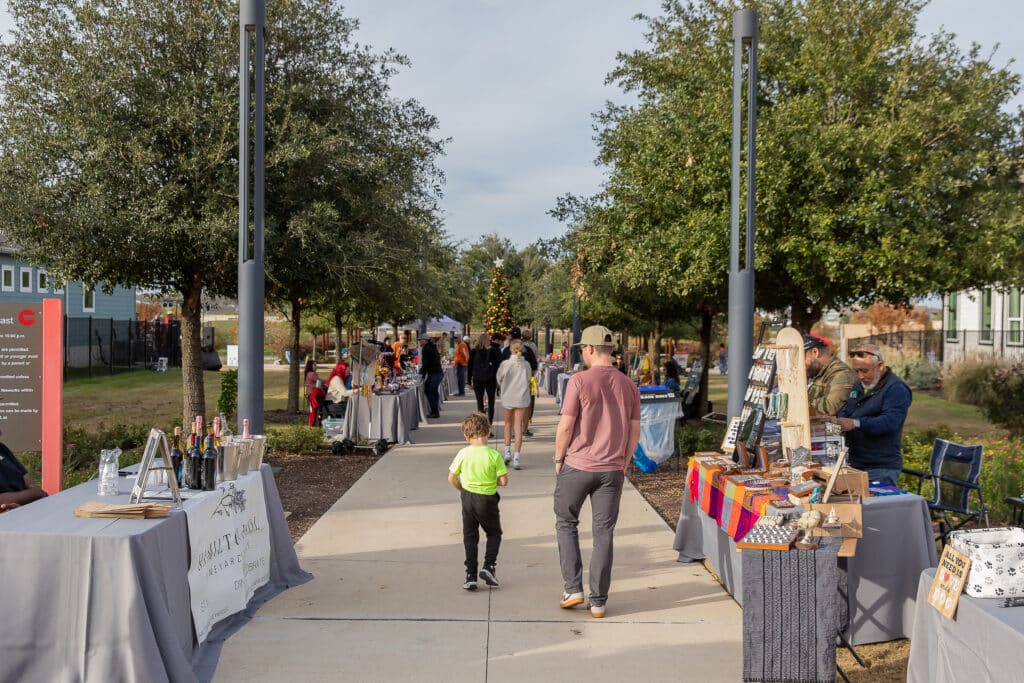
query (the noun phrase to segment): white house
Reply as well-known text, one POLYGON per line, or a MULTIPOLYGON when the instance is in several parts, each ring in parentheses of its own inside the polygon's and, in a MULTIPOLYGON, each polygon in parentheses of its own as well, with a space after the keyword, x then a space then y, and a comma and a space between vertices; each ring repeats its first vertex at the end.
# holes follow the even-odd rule
POLYGON ((944 359, 948 361, 980 354, 988 354, 1010 358, 1024 358, 1024 304, 1021 287, 1000 288, 996 287, 987 287, 979 290, 968 290, 945 295, 943 302, 943 341, 944 359))

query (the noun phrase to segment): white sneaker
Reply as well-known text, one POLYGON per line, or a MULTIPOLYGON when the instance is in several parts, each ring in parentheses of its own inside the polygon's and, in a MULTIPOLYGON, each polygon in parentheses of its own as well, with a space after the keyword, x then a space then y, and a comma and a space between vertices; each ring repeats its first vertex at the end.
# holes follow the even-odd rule
POLYGON ((520 460, 520 454, 516 453, 513 458, 513 468, 517 470, 521 469, 520 460))
POLYGON ((504 457, 504 461, 506 465, 510 463, 512 459, 512 455, 510 446, 505 446, 504 457))

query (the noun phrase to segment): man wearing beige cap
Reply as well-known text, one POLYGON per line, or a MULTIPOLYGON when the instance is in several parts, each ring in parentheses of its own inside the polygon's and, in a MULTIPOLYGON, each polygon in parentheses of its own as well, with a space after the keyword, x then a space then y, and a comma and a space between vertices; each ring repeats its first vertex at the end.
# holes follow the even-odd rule
POLYGON ((625 470, 638 444, 640 432, 640 394, 632 381, 612 365, 614 343, 611 331, 604 326, 594 325, 584 329, 578 345, 587 370, 573 375, 566 384, 556 436, 554 461, 556 476, 554 499, 556 531, 564 589, 560 607, 570 608, 583 603, 582 564, 578 533, 579 513, 586 498, 590 497, 593 519, 593 549, 589 571, 589 599, 591 615, 596 618, 604 617, 610 584, 613 558, 613 534, 617 520, 625 470))

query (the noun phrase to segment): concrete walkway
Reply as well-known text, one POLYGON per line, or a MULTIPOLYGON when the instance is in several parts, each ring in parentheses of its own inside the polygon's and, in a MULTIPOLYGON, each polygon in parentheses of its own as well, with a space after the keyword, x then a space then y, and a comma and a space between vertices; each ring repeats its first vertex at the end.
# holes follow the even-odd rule
MULTIPOLYGON (((256 618, 225 643, 215 681, 516 681, 741 681, 741 610, 700 565, 677 564, 672 531, 627 481, 615 538, 615 563, 606 619, 594 620, 584 606, 562 611, 558 605, 563 586, 559 573, 552 507, 554 476, 551 460, 558 407, 550 397, 539 398, 533 428, 535 436, 524 443, 523 470, 510 472, 510 485, 501 491, 503 539, 497 567, 501 588, 465 592, 459 497, 446 481, 447 466, 464 441, 457 425, 476 403, 469 395, 446 402, 440 418, 412 433, 417 444, 393 449, 368 471, 302 538, 296 547, 302 564, 316 579, 281 594, 261 609, 256 618)), ((580 521, 586 584, 591 541, 588 504, 580 521)), ((501 451, 500 423, 492 444, 501 451)))

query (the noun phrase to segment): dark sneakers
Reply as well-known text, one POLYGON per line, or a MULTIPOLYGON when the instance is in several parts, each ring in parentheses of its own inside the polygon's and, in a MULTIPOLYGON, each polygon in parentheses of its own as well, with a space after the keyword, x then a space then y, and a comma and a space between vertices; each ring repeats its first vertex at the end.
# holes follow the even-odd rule
POLYGON ((495 566, 484 565, 479 574, 479 578, 483 580, 489 587, 498 587, 499 583, 496 574, 495 566))
POLYGON ((470 591, 476 591, 478 586, 475 574, 468 571, 466 575, 466 580, 463 586, 464 589, 470 591))

